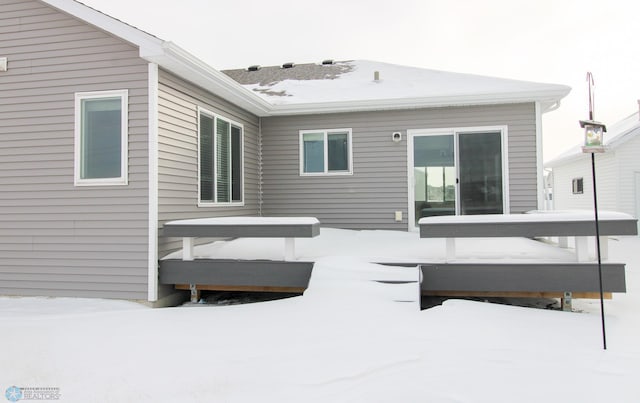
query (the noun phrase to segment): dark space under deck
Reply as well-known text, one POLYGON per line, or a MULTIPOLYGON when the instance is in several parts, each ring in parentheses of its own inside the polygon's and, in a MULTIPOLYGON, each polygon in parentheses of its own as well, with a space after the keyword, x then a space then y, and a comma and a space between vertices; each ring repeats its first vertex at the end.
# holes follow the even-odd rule
MULTIPOLYGON (((433 293, 443 295, 450 291, 452 295, 473 295, 479 293, 484 295, 508 293, 594 293, 599 292, 598 273, 598 263, 510 263, 506 264, 480 263, 383 263, 392 266, 420 266, 423 276, 421 289, 424 294, 433 293)), ((293 289, 304 290, 308 285, 314 262, 280 261, 199 259, 191 261, 169 259, 160 261, 160 283, 176 285, 193 284, 212 290, 244 289, 249 290, 284 289, 293 289)), ((625 265, 621 263, 603 263, 603 292, 626 292, 625 275, 625 265)))

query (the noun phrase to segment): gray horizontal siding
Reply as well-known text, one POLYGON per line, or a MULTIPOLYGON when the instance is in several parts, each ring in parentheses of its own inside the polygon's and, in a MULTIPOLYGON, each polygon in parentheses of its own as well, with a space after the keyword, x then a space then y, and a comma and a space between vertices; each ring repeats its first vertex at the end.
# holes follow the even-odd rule
MULTIPOLYGON (((259 167, 258 163, 259 121, 257 117, 230 103, 168 72, 161 70, 159 89, 159 185, 159 224, 172 220, 194 218, 232 216, 255 216, 259 214, 259 167), (197 141, 198 107, 206 109, 228 119, 241 123, 244 127, 244 206, 232 206, 198 207, 197 188, 198 168, 197 141)), ((159 257, 181 246, 175 238, 160 238, 159 257)))
POLYGON ((263 148, 263 215, 292 215, 315 216, 326 226, 360 229, 408 229, 407 144, 406 131, 413 129, 445 128, 508 125, 509 188, 511 212, 520 212, 536 208, 537 194, 535 111, 533 103, 506 105, 440 108, 426 109, 262 118, 263 148), (299 129, 351 128, 353 135, 353 175, 338 176, 300 177, 299 172, 299 129), (404 133, 401 143, 392 143, 391 134, 396 131, 404 133), (403 222, 395 222, 394 211, 403 211, 403 222))
POLYGON ((0 0, 0 55, 8 57, 10 70, 0 74, 0 190, 0 293, 8 295, 37 295, 147 299, 148 170, 148 111, 147 63, 138 57, 138 49, 95 28, 35 0, 0 0), (74 187, 74 93, 79 92, 127 89, 129 94, 129 186, 74 187))

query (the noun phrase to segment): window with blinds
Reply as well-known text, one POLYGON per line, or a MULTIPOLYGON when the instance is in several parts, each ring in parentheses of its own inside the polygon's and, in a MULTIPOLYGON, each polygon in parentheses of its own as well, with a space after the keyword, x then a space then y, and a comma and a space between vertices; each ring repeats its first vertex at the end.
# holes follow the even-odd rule
POLYGON ((199 116, 199 204, 224 204, 243 203, 243 126, 209 112, 201 110, 199 116))

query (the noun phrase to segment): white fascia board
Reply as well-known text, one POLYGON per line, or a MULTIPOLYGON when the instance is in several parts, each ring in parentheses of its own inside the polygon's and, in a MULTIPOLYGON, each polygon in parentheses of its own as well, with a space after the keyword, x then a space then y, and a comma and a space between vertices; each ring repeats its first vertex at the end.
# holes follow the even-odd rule
POLYGON ((151 55, 144 57, 147 60, 158 64, 167 70, 176 74, 181 77, 186 79, 219 96, 230 102, 235 104, 258 116, 267 116, 272 108, 271 104, 264 100, 223 73, 222 73, 171 42, 164 42, 162 47, 163 52, 156 55, 151 55))
POLYGON ((571 88, 562 86, 558 88, 539 91, 523 92, 511 94, 477 94, 471 95, 419 98, 408 98, 330 102, 283 105, 271 105, 269 113, 270 116, 297 115, 319 113, 331 113, 365 111, 408 109, 413 109, 433 107, 509 104, 518 103, 539 102, 541 106, 541 113, 551 110, 559 105, 561 99, 568 94, 571 88))
POLYGON ((71 0, 40 0, 55 8, 87 22, 126 41, 139 47, 141 57, 145 57, 149 55, 161 54, 163 50, 162 48, 163 40, 105 14, 81 3, 71 0))

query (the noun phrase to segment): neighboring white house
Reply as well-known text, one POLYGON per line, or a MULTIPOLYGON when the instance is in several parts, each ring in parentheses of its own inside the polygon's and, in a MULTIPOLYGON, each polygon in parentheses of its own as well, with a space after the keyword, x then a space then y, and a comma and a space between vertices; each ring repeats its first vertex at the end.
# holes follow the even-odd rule
MULTIPOLYGON (((640 218, 640 115, 638 111, 608 127, 604 138, 606 149, 605 153, 595 155, 598 204, 598 209, 624 212, 640 218)), ((583 154, 580 146, 576 146, 545 164, 546 170, 551 169, 550 179, 553 197, 553 208, 557 210, 576 209, 593 209, 593 191, 592 170, 590 154, 583 154)))

